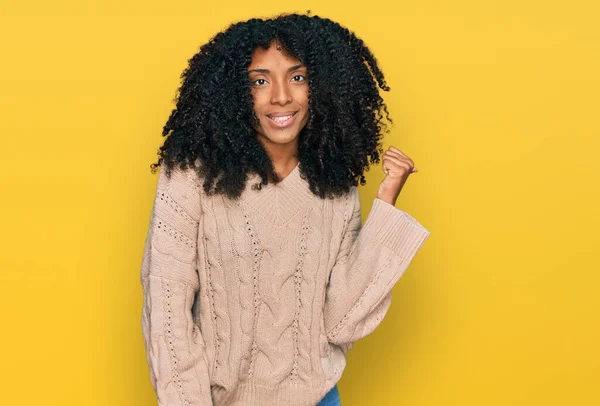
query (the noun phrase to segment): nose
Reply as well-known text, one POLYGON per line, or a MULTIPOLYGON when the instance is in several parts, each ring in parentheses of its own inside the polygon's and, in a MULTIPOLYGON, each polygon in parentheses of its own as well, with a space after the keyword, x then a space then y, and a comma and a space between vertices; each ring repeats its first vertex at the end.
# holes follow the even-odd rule
POLYGON ((286 84, 285 80, 281 83, 275 80, 275 84, 272 86, 271 101, 272 104, 279 104, 284 105, 292 101, 292 95, 287 83, 286 84))

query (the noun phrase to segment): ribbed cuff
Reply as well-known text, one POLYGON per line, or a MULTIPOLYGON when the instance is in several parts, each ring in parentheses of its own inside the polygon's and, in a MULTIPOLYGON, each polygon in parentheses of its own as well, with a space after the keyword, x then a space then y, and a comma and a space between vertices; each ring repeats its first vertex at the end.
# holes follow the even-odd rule
POLYGON ((366 233, 373 236, 382 244, 400 254, 414 254, 429 236, 430 232, 414 218, 409 214, 378 198, 375 198, 370 212, 362 229, 366 233))

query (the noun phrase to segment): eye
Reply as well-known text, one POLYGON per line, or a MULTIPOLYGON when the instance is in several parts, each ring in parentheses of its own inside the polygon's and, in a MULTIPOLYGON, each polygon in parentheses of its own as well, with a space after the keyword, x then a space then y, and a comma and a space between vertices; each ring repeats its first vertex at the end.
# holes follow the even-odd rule
POLYGON ((300 82, 307 80, 305 79, 307 78, 303 75, 296 75, 292 78, 296 78, 300 77, 304 79, 300 80, 300 82))
POLYGON ((253 81, 251 81, 252 86, 253 85, 257 85, 257 83, 255 82, 261 81, 265 81, 266 83, 265 79, 259 78, 261 79, 257 79, 253 81))

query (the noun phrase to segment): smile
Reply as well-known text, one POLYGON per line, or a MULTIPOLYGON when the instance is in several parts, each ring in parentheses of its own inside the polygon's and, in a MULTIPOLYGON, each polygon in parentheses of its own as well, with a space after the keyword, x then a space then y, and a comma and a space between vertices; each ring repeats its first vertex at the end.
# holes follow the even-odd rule
POLYGON ((267 116, 272 123, 276 126, 281 128, 289 125, 293 123, 298 112, 288 116, 284 116, 271 118, 272 117, 267 116))

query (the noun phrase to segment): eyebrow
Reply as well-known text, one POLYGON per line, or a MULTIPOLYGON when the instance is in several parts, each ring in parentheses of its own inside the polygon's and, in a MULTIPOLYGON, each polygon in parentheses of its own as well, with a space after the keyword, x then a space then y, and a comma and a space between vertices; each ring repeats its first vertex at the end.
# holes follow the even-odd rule
MULTIPOLYGON (((266 73, 270 73, 271 72, 267 69, 262 69, 256 68, 258 69, 253 69, 248 71, 249 73, 252 72, 266 73)), ((303 64, 299 64, 293 66, 288 69, 288 72, 295 70, 302 67, 307 67, 303 64)))

